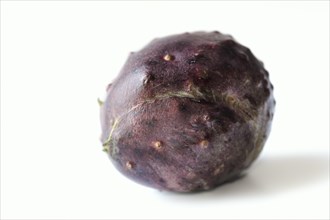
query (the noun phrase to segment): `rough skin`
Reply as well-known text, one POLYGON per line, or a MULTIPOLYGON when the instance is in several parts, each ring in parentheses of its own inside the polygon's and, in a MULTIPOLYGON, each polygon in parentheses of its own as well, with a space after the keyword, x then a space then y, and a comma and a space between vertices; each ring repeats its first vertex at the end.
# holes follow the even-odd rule
POLYGON ((259 155, 269 134, 274 111, 275 101, 273 97, 273 87, 269 80, 269 76, 262 63, 253 55, 249 49, 236 42, 232 37, 216 32, 203 32, 187 33, 155 39, 140 51, 131 54, 117 78, 108 86, 106 99, 101 106, 102 140, 103 147, 118 170, 128 177, 142 184, 162 190, 181 192, 187 192, 207 190, 238 177, 259 155))

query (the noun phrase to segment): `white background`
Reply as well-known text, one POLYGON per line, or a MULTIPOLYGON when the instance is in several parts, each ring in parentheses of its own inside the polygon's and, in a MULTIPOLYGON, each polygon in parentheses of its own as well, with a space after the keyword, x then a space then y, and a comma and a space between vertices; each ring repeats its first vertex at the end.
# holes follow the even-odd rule
POLYGON ((1 1, 1 219, 47 219, 168 218, 223 218, 322 219, 329 217, 329 2, 325 1, 233 2, 161 2, 53 1, 41 2, 1 1), (251 169, 246 177, 236 182, 222 186, 213 191, 195 194, 178 194, 159 191, 139 185, 125 178, 116 171, 105 154, 101 152, 98 98, 103 98, 106 85, 116 76, 127 57, 129 52, 138 50, 154 38, 182 32, 198 30, 219 31, 233 35, 240 42, 248 46, 259 59, 263 60, 274 85, 277 104, 271 135, 261 156, 251 169))

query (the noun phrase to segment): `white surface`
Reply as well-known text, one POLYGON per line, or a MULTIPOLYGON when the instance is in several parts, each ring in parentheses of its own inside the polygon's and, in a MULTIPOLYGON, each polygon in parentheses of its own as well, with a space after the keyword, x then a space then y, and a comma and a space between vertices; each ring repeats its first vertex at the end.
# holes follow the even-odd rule
POLYGON ((77 218, 81 219, 132 218, 215 218, 310 219, 329 218, 329 2, 261 2, 135 2, 77 1, 19 2, 1 1, 1 218, 6 219, 52 219, 77 218), (261 156, 245 178, 209 192, 190 195, 161 192, 135 184, 118 173, 101 150, 99 139, 100 131, 97 98, 104 95, 106 85, 116 76, 131 50, 137 50, 156 37, 196 30, 216 30, 231 34, 240 42, 248 46, 259 59, 263 60, 274 85, 277 106, 271 135, 261 156))

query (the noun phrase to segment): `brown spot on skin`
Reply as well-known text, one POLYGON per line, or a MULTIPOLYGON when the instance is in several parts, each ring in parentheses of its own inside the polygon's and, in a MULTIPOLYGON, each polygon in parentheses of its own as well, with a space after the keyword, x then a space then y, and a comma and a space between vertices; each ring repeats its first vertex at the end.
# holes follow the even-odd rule
POLYGON ((127 161, 126 164, 126 168, 129 170, 133 169, 134 165, 134 163, 130 161, 127 161))
POLYGON ((173 55, 167 54, 162 58, 166 61, 173 61, 175 58, 173 55))
POLYGON ((162 146, 162 142, 160 141, 153 141, 151 144, 153 148, 159 151, 160 149, 161 151, 162 146))
POLYGON ((208 147, 209 143, 207 140, 202 140, 199 144, 199 145, 202 149, 206 149, 208 147))
POLYGON ((235 98, 232 96, 227 96, 227 99, 228 103, 233 104, 235 102, 235 98))

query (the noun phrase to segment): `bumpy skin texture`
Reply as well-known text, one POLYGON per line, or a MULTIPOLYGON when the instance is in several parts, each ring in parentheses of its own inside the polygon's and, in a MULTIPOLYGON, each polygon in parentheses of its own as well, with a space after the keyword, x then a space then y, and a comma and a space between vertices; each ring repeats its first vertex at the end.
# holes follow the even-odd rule
POLYGON ((131 54, 119 75, 107 90, 107 97, 101 108, 102 135, 101 139, 104 148, 119 171, 128 177, 142 184, 159 189, 181 192, 187 192, 207 190, 238 177, 257 157, 261 151, 269 134, 274 111, 275 101, 273 97, 273 87, 269 80, 268 72, 264 68, 262 63, 253 55, 249 49, 236 42, 231 36, 222 34, 218 32, 197 32, 170 36, 154 40, 138 52, 131 54))

